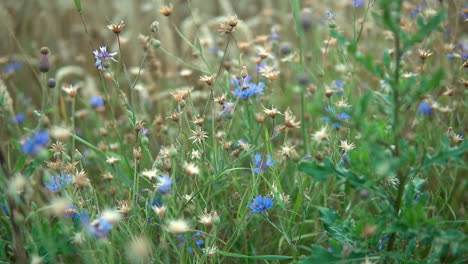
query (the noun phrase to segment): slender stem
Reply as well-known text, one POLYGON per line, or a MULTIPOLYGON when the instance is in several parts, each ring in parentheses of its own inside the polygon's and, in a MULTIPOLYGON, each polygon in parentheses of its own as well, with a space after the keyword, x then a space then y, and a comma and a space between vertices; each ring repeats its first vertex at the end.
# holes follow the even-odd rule
MULTIPOLYGON (((71 125, 72 133, 75 134, 75 108, 76 100, 74 96, 72 99, 71 120, 71 125)), ((74 158, 75 144, 75 137, 72 137, 71 154, 71 159, 72 163, 74 162, 74 158)))
MULTIPOLYGON (((398 26, 395 32, 395 61, 394 82, 392 87, 393 89, 393 102, 394 106, 393 111, 393 131, 395 151, 394 152, 394 157, 398 159, 400 152, 400 146, 399 142, 400 138, 399 133, 399 111, 400 105, 399 84, 401 61, 401 51, 400 34, 398 26)), ((406 180, 406 174, 401 169, 397 171, 397 175, 399 182, 397 197, 394 206, 395 213, 398 218, 401 205, 402 199, 405 188, 406 180)), ((391 236, 389 240, 387 251, 392 251, 396 241, 397 235, 396 231, 391 236)), ((399 0, 397 9, 396 16, 397 21, 395 22, 396 26, 400 24, 400 19, 402 3, 402 0, 399 0)))

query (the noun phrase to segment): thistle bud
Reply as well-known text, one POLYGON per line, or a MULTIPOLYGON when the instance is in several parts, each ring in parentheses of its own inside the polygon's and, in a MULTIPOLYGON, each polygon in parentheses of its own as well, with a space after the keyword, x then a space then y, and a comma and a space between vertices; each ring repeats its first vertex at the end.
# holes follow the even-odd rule
POLYGON ((56 80, 53 78, 49 78, 47 82, 47 86, 52 89, 53 88, 55 88, 56 84, 56 80))
POLYGON ((41 53, 41 57, 39 63, 39 70, 44 73, 46 73, 49 71, 50 67, 49 58, 48 60, 49 49, 46 47, 42 47, 40 51, 41 53))

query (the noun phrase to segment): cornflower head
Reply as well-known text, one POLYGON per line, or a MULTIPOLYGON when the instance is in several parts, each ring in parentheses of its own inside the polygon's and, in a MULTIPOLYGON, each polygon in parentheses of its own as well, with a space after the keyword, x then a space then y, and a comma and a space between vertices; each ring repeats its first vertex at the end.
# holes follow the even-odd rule
POLYGON ((285 111, 284 124, 287 128, 300 128, 300 121, 296 121, 296 117, 292 112, 292 110, 288 107, 289 108, 285 111))
POLYGON ((427 101, 423 101, 423 102, 419 104, 418 109, 419 114, 423 116, 427 115, 431 115, 433 113, 433 109, 431 105, 427 101))
POLYGON ((15 116, 10 118, 10 122, 14 124, 19 124, 23 123, 25 119, 25 114, 23 113, 21 113, 15 116))
POLYGON ((198 175, 200 171, 198 167, 193 163, 188 163, 186 162, 183 167, 184 167, 184 172, 189 176, 194 176, 198 175))
POLYGON ((27 138, 25 142, 22 145, 22 152, 26 154, 33 155, 35 155, 40 151, 48 144, 49 140, 49 135, 47 131, 45 130, 41 130, 43 131, 37 132, 31 137, 27 138))
POLYGON ((319 130, 312 134, 312 139, 318 143, 320 143, 328 139, 328 130, 326 126, 324 126, 319 130))
POLYGON ((336 113, 335 109, 331 106, 328 106, 325 110, 328 115, 322 118, 327 124, 331 122, 332 121, 331 118, 332 118, 336 119, 333 121, 335 121, 332 125, 335 129, 339 129, 341 126, 341 122, 339 121, 343 120, 346 121, 350 119, 350 118, 349 114, 343 112, 339 113, 336 113))
POLYGON ((263 92, 265 85, 262 81, 257 84, 253 83, 250 82, 252 76, 248 75, 245 77, 243 77, 239 79, 233 79, 232 78, 231 83, 233 86, 237 86, 237 89, 233 90, 232 93, 234 95, 238 98, 243 99, 247 99, 257 94, 259 94, 263 95, 263 92))
MULTIPOLYGON (((189 244, 194 243, 197 249, 201 251, 204 249, 203 247, 205 243, 201 233, 199 232, 197 232, 195 233, 189 237, 191 241, 190 242, 189 244)), ((185 245, 187 241, 186 237, 182 235, 178 235, 177 237, 180 241, 179 246, 181 248, 185 247, 185 245)), ((194 253, 194 248, 190 246, 188 248, 189 253, 192 254, 194 253)))
POLYGON ((111 24, 107 26, 109 30, 110 30, 115 34, 117 35, 121 33, 123 30, 125 26, 125 24, 123 20, 122 20, 117 24, 111 24))
POLYGON ((172 220, 168 223, 167 228, 168 232, 175 234, 182 234, 187 232, 190 231, 190 226, 188 222, 186 220, 182 219, 175 219, 177 220, 172 220))
POLYGON ((96 109, 99 109, 104 107, 104 98, 103 100, 102 96, 92 96, 89 101, 92 107, 96 109))
POLYGON ((261 171, 263 171, 268 167, 272 167, 276 161, 272 160, 271 155, 268 154, 264 156, 261 156, 263 155, 258 153, 253 156, 255 164, 255 167, 252 169, 255 174, 257 174, 261 171))
POLYGON ((222 33, 227 35, 230 34, 235 31, 235 28, 240 21, 236 15, 231 15, 233 16, 230 16, 219 26, 218 31, 222 33))
POLYGON ((201 145, 204 142, 205 138, 208 138, 208 134, 205 130, 204 132, 201 127, 198 127, 197 130, 192 130, 192 132, 193 136, 189 137, 189 139, 193 140, 193 143, 199 142, 201 145))
POLYGON ((266 211, 270 209, 273 207, 274 203, 273 199, 270 197, 266 196, 262 197, 262 195, 259 195, 254 198, 253 197, 253 201, 249 206, 249 207, 253 213, 262 213, 264 214, 268 212, 266 211))
POLYGON ((340 140, 340 147, 343 151, 344 154, 347 153, 353 149, 355 149, 356 145, 353 143, 348 143, 348 141, 346 140, 340 140))
POLYGON ((223 119, 230 119, 234 111, 235 107, 235 103, 231 102, 224 102, 222 106, 223 106, 223 110, 219 113, 219 116, 223 119))
POLYGON ((108 52, 106 46, 102 46, 98 49, 93 51, 93 53, 95 57, 95 65, 98 69, 99 70, 103 71, 110 67, 110 61, 112 61, 117 62, 117 61, 114 57, 117 53, 118 52, 110 53, 108 52))
POLYGON ((359 8, 363 6, 364 4, 364 0, 352 0, 352 6, 356 8, 359 8))
POLYGON ((281 72, 277 70, 273 67, 271 66, 267 66, 262 64, 261 65, 258 70, 261 75, 267 78, 271 81, 275 80, 278 76, 280 73, 281 72))
POLYGON ((97 219, 92 222, 90 220, 90 214, 86 211, 81 213, 80 218, 82 223, 91 234, 98 239, 102 239, 107 237, 109 233, 112 229, 120 220, 121 216, 119 212, 115 210, 105 210, 97 219))
POLYGON ((157 178, 158 182, 156 186, 158 190, 161 194, 168 194, 170 193, 173 182, 172 178, 166 175, 162 175, 164 176, 158 176, 157 178))

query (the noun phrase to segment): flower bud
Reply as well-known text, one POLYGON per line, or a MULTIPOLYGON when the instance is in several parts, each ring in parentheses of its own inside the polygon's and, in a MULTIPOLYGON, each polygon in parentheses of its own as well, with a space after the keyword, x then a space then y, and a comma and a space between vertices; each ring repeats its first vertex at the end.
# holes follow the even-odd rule
POLYGON ((53 88, 55 88, 56 84, 56 80, 53 78, 49 78, 47 82, 47 86, 52 89, 53 88))

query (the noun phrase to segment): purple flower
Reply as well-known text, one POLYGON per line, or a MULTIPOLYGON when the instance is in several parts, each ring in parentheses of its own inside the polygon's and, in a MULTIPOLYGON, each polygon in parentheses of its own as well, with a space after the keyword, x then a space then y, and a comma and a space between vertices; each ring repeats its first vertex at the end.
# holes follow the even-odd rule
POLYGON ((15 124, 19 124, 23 123, 23 122, 25 118, 25 114, 23 113, 21 113, 19 114, 14 117, 10 118, 10 122, 15 124))
POLYGON ((253 197, 253 201, 249 206, 249 207, 253 213, 265 213, 270 209, 273 207, 274 203, 273 199, 267 196, 263 197, 260 195, 259 195, 254 198, 253 197))
POLYGON ((22 148, 22 152, 26 154, 35 155, 47 145, 49 140, 49 135, 47 131, 43 130, 34 134, 32 138, 27 138, 25 142, 23 143, 22 148))
POLYGON ((234 111, 235 105, 234 103, 230 102, 224 102, 222 106, 223 106, 223 109, 219 114, 222 119, 226 119, 231 116, 234 111))
POLYGON ((102 216, 92 222, 91 221, 89 212, 85 211, 83 211, 80 215, 80 220, 83 226, 94 236, 99 239, 106 238, 113 227, 115 225, 102 216))
POLYGON ((50 181, 49 182, 45 184, 45 189, 46 189, 52 192, 57 192, 64 188, 66 188, 72 181, 71 176, 68 174, 60 174, 56 176, 52 176, 50 181))
MULTIPOLYGON (((335 119, 347 121, 350 120, 350 115, 346 113, 336 113, 335 109, 331 106, 327 106, 325 109, 327 116, 322 117, 321 119, 327 124, 331 122, 331 118, 329 117, 334 117, 335 119)), ((341 127, 341 123, 338 121, 339 122, 335 122, 331 125, 336 129, 337 129, 341 127)))
POLYGON ((364 4, 364 0, 352 0, 352 6, 356 8, 359 8, 363 6, 364 4))
POLYGON ((273 166, 275 162, 272 160, 271 156, 267 154, 266 157, 266 161, 265 158, 260 154, 258 153, 253 156, 254 158, 255 164, 255 168, 253 168, 253 172, 257 175, 260 171, 264 171, 265 168, 273 166))
MULTIPOLYGON (((202 251, 204 246, 205 242, 200 232, 197 232, 190 237, 191 239, 195 244, 198 250, 202 251)), ((187 238, 183 235, 179 235, 176 237, 180 240, 179 247, 180 248, 181 248, 185 247, 186 239, 187 238)), ((188 247, 188 250, 190 254, 193 254, 193 247, 188 247)))
POLYGON ((413 18, 419 14, 420 12, 421 14, 422 8, 420 5, 418 8, 414 8, 411 12, 411 18, 413 18))
POLYGON ((433 112, 433 110, 431 106, 428 102, 422 102, 418 107, 418 111, 420 115, 431 115, 433 112))
POLYGON ((173 179, 166 175, 162 175, 164 176, 158 176, 157 179, 158 180, 157 187, 158 191, 162 194, 169 194, 173 183, 173 179))
POLYGON ((244 78, 240 79, 232 79, 231 82, 232 85, 237 86, 237 89, 231 92, 238 98, 245 99, 246 99, 257 94, 263 94, 263 90, 265 86, 266 85, 262 82, 257 83, 259 84, 251 83, 250 84, 251 77, 252 76, 248 75, 244 78))
POLYGON ((23 66, 21 62, 16 62, 18 61, 14 62, 13 62, 6 65, 4 69, 4 74, 7 74, 16 72, 20 70, 21 70, 22 66, 23 66))
POLYGON ((104 101, 102 97, 100 96, 92 96, 90 99, 90 103, 93 108, 100 108, 104 106, 104 101))
POLYGON ((118 61, 114 59, 114 57, 117 53, 118 52, 111 53, 107 52, 107 48, 106 46, 102 46, 97 50, 93 51, 95 58, 95 66, 100 70, 104 70, 110 66, 110 61, 112 61, 116 62, 118 61))
POLYGON ((148 137, 150 133, 149 129, 145 128, 142 128, 139 132, 139 134, 143 135, 144 137, 148 137))

